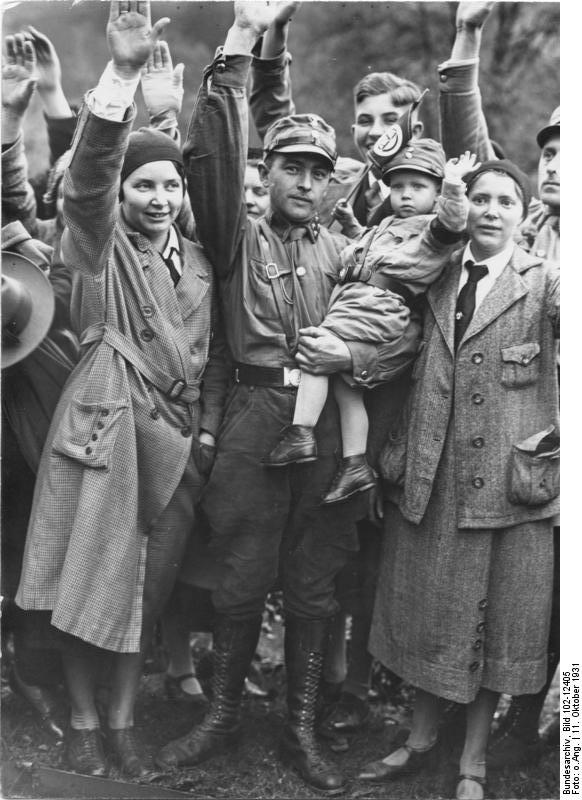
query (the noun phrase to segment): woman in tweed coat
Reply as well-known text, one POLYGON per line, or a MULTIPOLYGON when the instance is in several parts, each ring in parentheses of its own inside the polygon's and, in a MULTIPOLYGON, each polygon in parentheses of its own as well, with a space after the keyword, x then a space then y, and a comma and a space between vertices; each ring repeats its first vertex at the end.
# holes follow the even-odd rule
POLYGON ((456 798, 483 798, 487 736, 500 692, 517 694, 537 692, 544 683, 552 588, 552 519, 558 509, 557 372, 555 340, 558 322, 558 268, 526 254, 513 243, 513 236, 527 208, 527 180, 511 162, 488 161, 467 177, 470 243, 454 256, 450 267, 428 293, 423 340, 413 374, 413 383, 402 426, 392 433, 381 460, 384 476, 391 482, 391 500, 386 509, 386 532, 370 641, 370 652, 397 674, 417 688, 411 733, 406 743, 382 760, 366 765, 360 778, 380 782, 421 768, 436 741, 440 698, 467 704, 467 728, 456 798), (476 286, 476 308, 463 334, 456 305, 460 287, 466 282, 471 259, 489 269, 476 286))
POLYGON ((94 694, 101 654, 112 652, 107 738, 113 756, 123 771, 136 777, 147 771, 133 733, 133 710, 144 654, 155 621, 172 587, 194 519, 194 505, 201 489, 209 449, 213 446, 226 385, 226 372, 218 336, 211 341, 216 319, 213 272, 200 247, 182 238, 173 223, 183 203, 184 183, 180 149, 168 135, 146 129, 129 135, 135 112, 132 99, 144 66, 167 19, 150 26, 148 3, 112 2, 107 34, 112 60, 82 109, 73 143, 71 162, 65 176, 65 231, 62 241, 62 258, 76 270, 70 315, 79 334, 83 352, 57 406, 40 466, 17 601, 22 608, 50 610, 52 626, 61 634, 65 672, 72 708, 67 754, 71 768, 97 776, 106 770, 94 694))

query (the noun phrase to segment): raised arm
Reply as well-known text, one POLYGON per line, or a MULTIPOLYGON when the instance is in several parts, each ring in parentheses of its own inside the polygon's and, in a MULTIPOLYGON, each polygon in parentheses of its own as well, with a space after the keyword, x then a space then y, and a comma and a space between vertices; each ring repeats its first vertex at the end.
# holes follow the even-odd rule
POLYGON ((284 116, 295 113, 295 106, 293 102, 291 81, 289 65, 291 58, 287 50, 287 41, 289 25, 292 16, 299 6, 300 2, 288 2, 282 4, 274 20, 266 31, 260 44, 260 55, 253 58, 251 69, 251 79, 250 108, 257 131, 262 140, 269 125, 284 116))
POLYGON ((244 196, 244 172, 246 163, 248 142, 248 109, 245 89, 251 57, 252 49, 277 12, 279 3, 251 2, 235 2, 235 20, 228 32, 224 46, 205 72, 188 132, 184 155, 188 179, 188 187, 199 238, 218 275, 224 279, 230 274, 244 234, 247 218, 244 196))
POLYGON ((482 101, 478 83, 478 69, 482 30, 495 2, 476 0, 465 0, 459 3, 456 16, 456 33, 450 59, 439 67, 441 141, 448 159, 466 150, 472 151, 480 161, 496 158, 490 140, 486 121, 482 108, 482 101))
POLYGON ((118 213, 118 199, 121 169, 135 112, 132 105, 142 68, 147 61, 163 29, 169 21, 166 17, 151 26, 149 2, 112 0, 107 28, 107 40, 111 58, 97 88, 87 96, 75 134, 70 165, 65 174, 64 183, 65 196, 64 211, 66 229, 61 243, 66 263, 73 263, 91 272, 98 272, 103 269, 113 243, 113 232, 118 213))
POLYGON ((5 37, 5 55, 2 67, 2 104, 1 127, 2 161, 2 220, 4 225, 15 220, 20 220, 32 236, 35 234, 36 218, 36 202, 34 192, 28 180, 27 163, 23 143, 22 124, 37 82, 36 59, 32 44, 23 33, 5 37))

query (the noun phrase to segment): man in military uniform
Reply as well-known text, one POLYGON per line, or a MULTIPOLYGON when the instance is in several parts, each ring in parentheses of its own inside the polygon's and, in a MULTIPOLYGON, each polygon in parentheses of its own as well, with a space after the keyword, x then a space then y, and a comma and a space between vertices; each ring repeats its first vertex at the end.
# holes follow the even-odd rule
POLYGON ((244 173, 247 150, 247 101, 245 89, 254 44, 273 18, 273 4, 236 3, 236 18, 222 50, 206 70, 189 131, 184 157, 199 236, 220 280, 223 313, 234 369, 234 383, 217 443, 217 459, 202 501, 211 527, 211 546, 227 570, 223 581, 212 597, 218 615, 214 635, 214 679, 212 704, 203 722, 182 738, 166 745, 157 756, 159 766, 194 764, 224 751, 237 735, 241 694, 248 666, 257 645, 265 596, 279 573, 285 602, 285 658, 287 670, 289 718, 282 741, 283 756, 309 784, 332 793, 343 790, 344 778, 324 756, 314 739, 314 719, 326 642, 331 621, 335 614, 334 579, 357 544, 355 521, 364 515, 363 496, 335 507, 321 506, 320 497, 334 474, 341 451, 337 407, 330 397, 316 428, 318 460, 274 470, 265 468, 260 460, 272 449, 283 427, 292 422, 300 365, 313 371, 350 373, 356 385, 373 385, 394 368, 390 346, 344 343, 330 334, 310 335, 323 318, 339 267, 338 254, 348 240, 319 226, 316 220, 336 159, 335 131, 320 117, 312 114, 286 116, 273 124, 265 135, 261 177, 270 194, 270 208, 264 219, 249 219, 244 199, 244 173))

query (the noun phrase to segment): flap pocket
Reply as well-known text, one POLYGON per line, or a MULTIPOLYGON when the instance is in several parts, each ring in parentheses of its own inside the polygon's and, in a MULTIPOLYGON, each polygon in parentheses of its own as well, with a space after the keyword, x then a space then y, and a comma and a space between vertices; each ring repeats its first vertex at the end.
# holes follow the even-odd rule
POLYGON ((513 446, 510 458, 509 495, 510 502, 530 506, 542 505, 556 498, 560 492, 560 448, 559 437, 553 424, 546 429, 513 446))
POLYGON ((73 399, 64 413, 52 446, 52 452, 74 459, 86 467, 109 470, 111 457, 122 419, 128 408, 128 400, 114 403, 87 403, 73 399))
POLYGON ((408 403, 405 403, 401 410, 397 424, 389 432, 387 440, 379 455, 378 462, 379 471, 384 479, 389 483, 400 487, 404 487, 408 446, 408 426, 409 416, 408 403))
POLYGON ((540 365, 540 346, 538 342, 530 342, 501 349, 502 368, 501 375, 501 384, 509 388, 516 388, 529 385, 537 381, 539 377, 540 365))

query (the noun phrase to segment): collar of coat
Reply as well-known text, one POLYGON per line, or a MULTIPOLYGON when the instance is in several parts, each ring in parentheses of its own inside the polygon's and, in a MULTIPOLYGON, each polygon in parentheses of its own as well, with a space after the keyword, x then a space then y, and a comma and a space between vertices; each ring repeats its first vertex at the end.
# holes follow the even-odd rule
MULTIPOLYGON (((515 245, 512 257, 475 312, 461 343, 479 332, 497 318, 518 300, 528 293, 528 286, 521 276, 533 268, 538 268, 544 264, 544 259, 531 255, 515 245)), ((437 324, 454 358, 454 313, 458 294, 458 290, 464 247, 452 254, 450 265, 439 279, 430 288, 427 294, 427 299, 437 324)))
POLYGON ((266 215, 267 222, 271 228, 278 236, 282 242, 292 241, 307 237, 314 244, 319 235, 320 224, 317 216, 305 224, 297 225, 290 223, 275 212, 269 210, 266 215))

